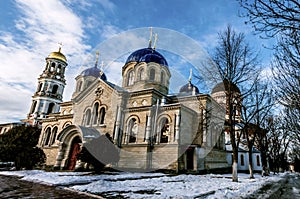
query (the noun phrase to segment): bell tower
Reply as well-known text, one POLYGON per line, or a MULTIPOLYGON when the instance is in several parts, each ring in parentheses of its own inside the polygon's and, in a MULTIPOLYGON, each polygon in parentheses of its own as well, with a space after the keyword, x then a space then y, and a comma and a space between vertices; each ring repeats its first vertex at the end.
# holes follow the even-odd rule
POLYGON ((45 58, 46 62, 45 68, 42 73, 38 78, 38 82, 36 91, 32 97, 32 103, 27 119, 29 120, 30 124, 34 125, 38 124, 38 121, 44 118, 49 114, 59 112, 60 107, 59 105, 62 101, 63 92, 66 84, 65 75, 65 71, 67 64, 67 60, 65 56, 61 52, 61 48, 60 46, 58 52, 52 52, 45 58))

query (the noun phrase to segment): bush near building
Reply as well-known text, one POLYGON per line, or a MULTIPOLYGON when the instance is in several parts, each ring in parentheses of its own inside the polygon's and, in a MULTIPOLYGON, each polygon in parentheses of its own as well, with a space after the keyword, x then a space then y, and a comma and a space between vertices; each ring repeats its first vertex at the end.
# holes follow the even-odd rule
POLYGON ((0 162, 13 162, 17 170, 24 169, 22 168, 28 169, 32 169, 45 163, 46 157, 44 153, 41 149, 36 146, 40 135, 40 131, 37 127, 27 126, 18 126, 13 128, 4 134, 0 135, 0 162))

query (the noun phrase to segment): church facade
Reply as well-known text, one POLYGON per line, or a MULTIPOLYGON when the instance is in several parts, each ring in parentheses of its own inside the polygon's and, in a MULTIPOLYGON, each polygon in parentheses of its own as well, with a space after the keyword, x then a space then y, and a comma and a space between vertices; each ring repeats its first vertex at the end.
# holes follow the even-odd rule
POLYGON ((46 164, 55 168, 73 170, 78 164, 77 155, 84 144, 107 133, 113 138, 113 145, 118 149, 120 157, 119 162, 109 166, 122 170, 144 170, 148 171, 162 169, 172 170, 178 172, 185 171, 198 172, 206 170, 222 169, 230 167, 226 161, 225 138, 223 130, 224 118, 225 108, 214 100, 209 94, 202 94, 189 78, 186 84, 182 86, 177 94, 169 94, 169 84, 171 75, 167 61, 163 55, 149 45, 149 47, 134 51, 127 59, 122 68, 122 86, 118 86, 110 82, 105 73, 98 68, 98 57, 96 58, 95 65, 81 72, 76 78, 76 84, 71 100, 63 103, 61 98, 65 84, 64 74, 67 61, 65 57, 60 51, 51 53, 46 59, 45 69, 38 79, 38 87, 34 96, 28 119, 32 123, 41 123, 42 131, 38 144, 44 151, 47 157, 46 164))

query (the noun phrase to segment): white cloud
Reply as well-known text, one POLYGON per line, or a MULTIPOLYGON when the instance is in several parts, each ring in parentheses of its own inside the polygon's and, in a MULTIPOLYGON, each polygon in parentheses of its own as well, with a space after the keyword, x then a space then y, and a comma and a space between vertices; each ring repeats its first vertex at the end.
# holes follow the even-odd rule
POLYGON ((115 4, 108 0, 99 0, 99 2, 104 8, 109 10, 109 11, 113 12, 116 6, 115 5, 115 4))
POLYGON ((58 50, 58 41, 63 43, 62 51, 66 56, 68 60, 68 68, 66 73, 66 77, 68 84, 65 89, 65 100, 69 100, 73 89, 73 83, 74 75, 73 71, 78 67, 78 63, 81 63, 86 53, 91 47, 84 43, 85 37, 82 20, 71 9, 64 6, 64 4, 57 0, 42 1, 28 0, 17 0, 16 3, 20 16, 14 20, 17 32, 0 31, 0 61, 1 69, 6 66, 5 70, 1 70, 0 77, 1 81, 0 92, 2 96, 0 99, 0 123, 5 122, 13 122, 11 118, 25 118, 30 106, 31 98, 36 87, 37 78, 44 68, 45 64, 44 58, 51 52, 58 50))

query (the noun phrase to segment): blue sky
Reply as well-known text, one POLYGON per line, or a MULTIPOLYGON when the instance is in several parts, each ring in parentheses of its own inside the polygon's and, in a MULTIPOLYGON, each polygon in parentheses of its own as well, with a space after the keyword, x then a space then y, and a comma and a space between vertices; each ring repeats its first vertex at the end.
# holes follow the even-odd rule
MULTIPOLYGON (((270 46, 269 40, 263 40, 252 34, 252 28, 244 24, 245 19, 238 17, 240 9, 237 1, 233 0, 133 0, 68 0, 64 1, 56 0, 14 0, 9 1, 0 1, 0 65, 1 69, 0 76, 0 123, 15 122, 26 117, 31 104, 31 98, 36 88, 37 78, 45 67, 45 58, 51 51, 57 51, 59 42, 63 42, 62 51, 66 56, 69 64, 66 73, 67 85, 65 89, 64 101, 70 100, 75 83, 74 79, 85 67, 89 67, 98 45, 123 32, 139 28, 146 30, 150 27, 159 28, 173 30, 190 38, 195 41, 209 54, 217 44, 217 34, 229 24, 238 32, 244 32, 250 45, 262 55, 262 64, 268 65, 271 55, 271 51, 264 49, 263 45, 270 46)), ((121 73, 122 61, 118 60, 112 63, 105 71, 109 80, 118 83, 121 73)), ((146 31, 144 40, 128 37, 128 41, 121 44, 131 47, 133 43, 147 46, 148 32, 146 31)), ((162 35, 158 35, 157 48, 164 42, 162 35)), ((181 63, 171 63, 175 60, 170 57, 169 64, 174 65, 181 63)), ((188 79, 188 71, 183 75, 188 79)))

